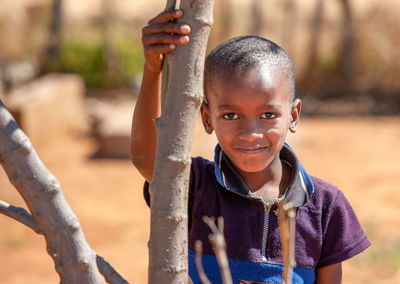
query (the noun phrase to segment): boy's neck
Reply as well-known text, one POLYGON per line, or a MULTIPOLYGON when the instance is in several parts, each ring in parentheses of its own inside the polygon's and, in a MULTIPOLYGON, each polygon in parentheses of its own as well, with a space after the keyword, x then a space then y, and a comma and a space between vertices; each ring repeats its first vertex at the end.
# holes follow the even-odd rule
POLYGON ((246 183, 249 189, 253 194, 262 198, 264 202, 271 202, 275 201, 278 197, 282 196, 285 192, 290 183, 292 174, 292 169, 287 164, 282 162, 278 156, 264 171, 255 173, 241 173, 242 177, 246 183))

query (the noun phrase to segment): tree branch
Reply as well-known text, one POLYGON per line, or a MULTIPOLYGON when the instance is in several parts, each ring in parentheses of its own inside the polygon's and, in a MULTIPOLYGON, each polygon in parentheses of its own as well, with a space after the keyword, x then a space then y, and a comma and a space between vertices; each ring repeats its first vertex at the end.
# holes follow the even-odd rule
POLYGON ((127 284, 129 283, 101 256, 97 255, 96 258, 97 265, 101 274, 103 275, 107 283, 114 284, 127 284))
POLYGON ((14 219, 27 226, 39 234, 42 234, 39 228, 33 218, 31 214, 26 210, 25 209, 20 207, 16 207, 5 202, 0 200, 0 213, 14 219))
POLYGON ((279 206, 279 223, 281 239, 281 243, 284 263, 284 269, 282 275, 285 284, 292 284, 292 279, 293 269, 296 265, 294 253, 295 247, 295 228, 296 208, 292 203, 288 203, 282 202, 279 206))
POLYGON ((223 233, 224 227, 224 222, 223 217, 218 217, 218 228, 215 223, 215 218, 211 218, 203 215, 203 220, 210 228, 213 233, 209 235, 209 239, 217 259, 219 265, 222 282, 224 284, 232 284, 232 277, 230 271, 228 259, 226 251, 226 244, 223 233))
POLYGON ((203 284, 211 284, 204 271, 201 258, 202 254, 202 243, 200 240, 196 240, 195 245, 195 251, 196 255, 195 256, 195 262, 198 274, 200 279, 203 284))
MULTIPOLYGON (((156 120, 157 140, 157 148, 152 181, 150 185, 151 224, 149 245, 149 262, 148 283, 188 283, 188 236, 187 219, 188 187, 190 172, 190 156, 193 133, 198 113, 202 100, 203 70, 206 47, 212 16, 213 0, 180 0, 180 9, 184 10, 184 14, 179 22, 188 24, 191 28, 191 39, 187 45, 178 47, 168 55, 167 60, 163 63, 168 65, 168 74, 164 73, 167 77, 163 81, 168 83, 167 88, 162 88, 166 93, 162 103, 162 115, 156 120)), ((173 0, 169 1, 173 4, 173 0)))
POLYGON ((61 283, 92 284, 103 283, 96 262, 96 255, 86 241, 78 220, 63 195, 59 184, 55 177, 51 174, 41 161, 28 138, 19 127, 0 99, 0 162, 12 183, 25 201, 40 231, 45 237, 48 253, 53 259, 61 283))

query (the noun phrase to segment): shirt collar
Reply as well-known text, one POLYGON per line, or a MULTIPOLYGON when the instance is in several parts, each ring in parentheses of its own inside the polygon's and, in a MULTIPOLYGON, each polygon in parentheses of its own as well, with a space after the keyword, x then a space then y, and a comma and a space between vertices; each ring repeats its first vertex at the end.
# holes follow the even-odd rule
MULTIPOLYGON (((289 186, 285 196, 285 202, 292 202, 297 207, 299 207, 306 203, 314 192, 314 186, 309 175, 307 173, 290 146, 286 143, 285 143, 280 153, 280 158, 291 166, 293 170, 293 175, 289 186)), ((219 184, 224 188, 243 196, 252 198, 252 196, 246 184, 236 169, 235 169, 227 155, 223 151, 218 143, 215 148, 214 163, 214 173, 219 184)))

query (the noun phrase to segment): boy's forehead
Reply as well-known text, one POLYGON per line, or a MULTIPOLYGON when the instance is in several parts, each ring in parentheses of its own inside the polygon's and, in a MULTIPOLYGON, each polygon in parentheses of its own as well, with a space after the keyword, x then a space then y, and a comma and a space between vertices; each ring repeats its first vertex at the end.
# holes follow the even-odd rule
MULTIPOLYGON (((248 91, 256 90, 261 90, 265 91, 266 96, 270 97, 266 94, 277 93, 282 99, 287 97, 289 103, 291 98, 290 89, 290 83, 286 80, 282 74, 282 70, 277 66, 258 66, 244 72, 231 72, 227 71, 216 74, 212 78, 206 85, 206 102, 209 103, 212 101, 217 104, 230 102, 229 93, 240 90, 244 90, 243 94, 248 94, 248 91)), ((244 95, 243 97, 237 97, 237 99, 242 100, 245 104, 248 96, 244 95)))
POLYGON ((247 70, 225 70, 219 74, 215 74, 211 83, 211 87, 220 87, 224 88, 233 86, 241 88, 266 88, 264 89, 276 88, 278 84, 286 84, 283 79, 282 69, 277 66, 267 65, 263 65, 261 66, 257 66, 247 70))

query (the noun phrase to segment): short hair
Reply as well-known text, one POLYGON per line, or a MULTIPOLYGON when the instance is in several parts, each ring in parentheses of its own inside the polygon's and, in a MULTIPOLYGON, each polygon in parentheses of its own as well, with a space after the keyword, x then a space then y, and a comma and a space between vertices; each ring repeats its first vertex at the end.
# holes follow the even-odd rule
POLYGON ((271 41, 257 36, 238 36, 222 43, 210 52, 205 61, 204 76, 204 87, 205 101, 207 104, 207 94, 208 88, 214 78, 221 77, 221 74, 227 75, 240 74, 245 74, 257 67, 268 66, 279 68, 283 81, 289 85, 290 97, 293 101, 295 97, 295 88, 294 67, 291 59, 284 49, 271 41))

